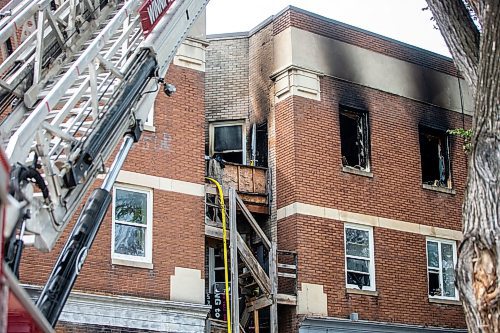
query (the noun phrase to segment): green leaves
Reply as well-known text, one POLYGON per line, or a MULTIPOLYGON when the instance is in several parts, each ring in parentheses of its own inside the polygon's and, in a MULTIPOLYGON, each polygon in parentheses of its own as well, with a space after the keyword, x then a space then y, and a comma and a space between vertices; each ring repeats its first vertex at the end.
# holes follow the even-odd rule
POLYGON ((471 142, 473 133, 472 129, 468 129, 459 128, 455 129, 447 130, 448 135, 449 134, 458 136, 464 139, 464 141, 463 148, 464 152, 469 153, 471 150, 472 146, 471 142))

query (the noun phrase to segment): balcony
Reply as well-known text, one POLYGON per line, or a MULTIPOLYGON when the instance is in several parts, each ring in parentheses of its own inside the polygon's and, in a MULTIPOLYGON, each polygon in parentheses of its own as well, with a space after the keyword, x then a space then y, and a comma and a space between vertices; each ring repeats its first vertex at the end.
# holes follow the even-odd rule
MULTIPOLYGON (((269 214, 269 181, 267 168, 239 164, 228 162, 221 163, 213 159, 207 160, 207 175, 219 181, 223 187, 225 192, 229 188, 234 188, 250 212, 260 214, 269 214)), ((216 194, 214 186, 207 186, 207 193, 211 193, 216 194)))

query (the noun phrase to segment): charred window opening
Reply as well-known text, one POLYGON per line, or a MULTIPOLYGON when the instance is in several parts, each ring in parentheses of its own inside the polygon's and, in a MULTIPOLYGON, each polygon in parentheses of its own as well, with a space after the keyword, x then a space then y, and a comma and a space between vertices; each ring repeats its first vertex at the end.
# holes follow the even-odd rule
POLYGON ((448 137, 445 131, 436 130, 424 127, 420 127, 419 135, 421 159, 422 179, 423 184, 451 188, 450 165, 448 141, 448 137))
POLYGON ((221 123, 212 123, 210 126, 210 157, 220 156, 225 161, 241 164, 245 164, 245 145, 243 129, 243 122, 225 122, 221 123))
POLYGON ((341 143, 342 165, 345 167, 350 167, 366 171, 370 171, 370 153, 369 140, 368 117, 368 112, 344 108, 340 108, 340 129, 341 143))

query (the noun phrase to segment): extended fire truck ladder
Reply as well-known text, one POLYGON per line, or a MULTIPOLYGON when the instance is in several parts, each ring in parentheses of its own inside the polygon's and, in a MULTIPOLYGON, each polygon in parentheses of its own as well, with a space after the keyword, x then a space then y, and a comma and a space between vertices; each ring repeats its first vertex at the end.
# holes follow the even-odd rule
POLYGON ((0 137, 12 169, 10 189, 11 197, 16 204, 6 214, 4 233, 10 245, 6 258, 15 272, 19 261, 22 235, 28 233, 35 236, 34 246, 43 251, 51 250, 97 175, 105 169, 104 164, 123 137, 124 141, 101 187, 92 193, 64 248, 37 304, 51 324, 55 324, 111 200, 109 193, 128 152, 133 143, 138 140, 160 84, 168 95, 176 89, 162 80, 180 44, 209 0, 12 0, 0 13, 0 110, 1 114, 0 137), (14 211, 19 208, 22 212, 17 219, 14 211))

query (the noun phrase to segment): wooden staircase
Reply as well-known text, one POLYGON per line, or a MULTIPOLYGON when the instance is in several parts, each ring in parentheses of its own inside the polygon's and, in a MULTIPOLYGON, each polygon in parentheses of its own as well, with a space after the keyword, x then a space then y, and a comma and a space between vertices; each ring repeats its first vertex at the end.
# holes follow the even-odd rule
MULTIPOLYGON (((234 188, 228 188, 224 194, 228 209, 226 213, 229 218, 227 239, 229 240, 229 246, 231 271, 230 280, 231 290, 236 292, 231 294, 231 317, 233 332, 242 332, 249 331, 278 333, 277 304, 296 305, 296 297, 292 289, 292 294, 278 294, 278 279, 292 279, 292 284, 296 284, 296 256, 291 252, 284 251, 277 251, 276 243, 271 241, 268 237, 234 188), (279 252, 281 257, 292 257, 283 263, 277 263, 278 253, 279 252), (265 309, 265 316, 259 316, 259 311, 265 309), (260 255, 258 260, 255 253, 260 251, 260 255)), ((224 237, 220 221, 220 208, 217 213, 218 203, 214 190, 207 188, 207 197, 207 214, 205 228, 205 236, 211 239, 220 240, 224 237)), ((213 332, 221 332, 220 323, 213 321, 213 332)))

